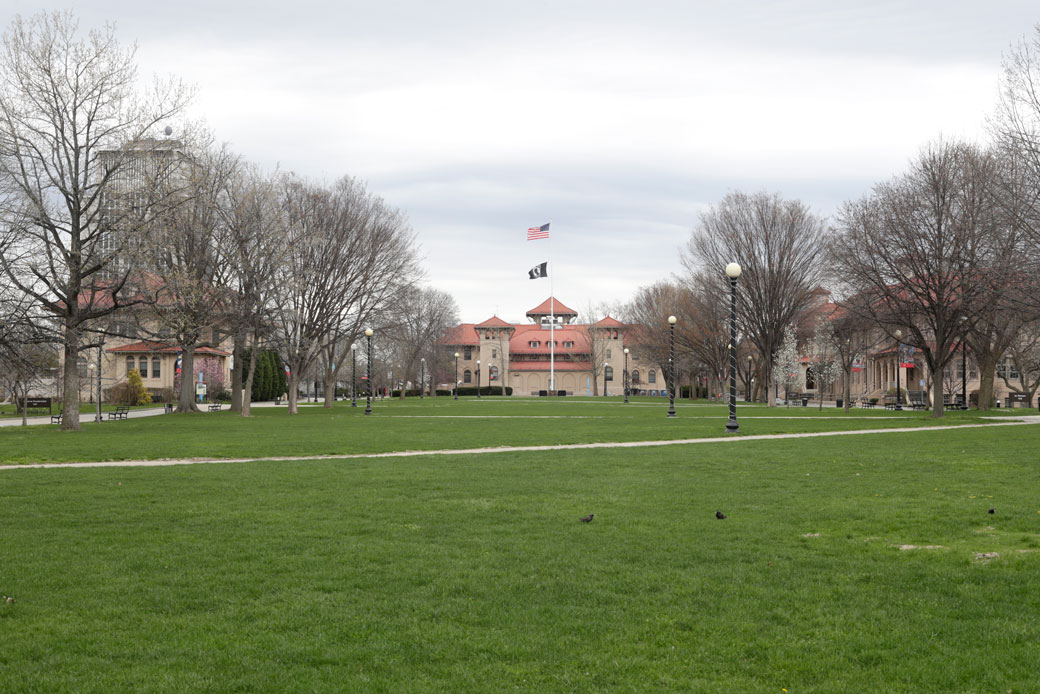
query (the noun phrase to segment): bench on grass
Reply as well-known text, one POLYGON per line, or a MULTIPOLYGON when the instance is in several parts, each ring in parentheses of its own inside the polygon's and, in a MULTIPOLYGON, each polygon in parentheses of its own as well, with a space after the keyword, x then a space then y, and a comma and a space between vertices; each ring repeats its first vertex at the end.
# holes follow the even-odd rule
POLYGON ((221 409, 221 404, 217 403, 213 404, 209 404, 208 409, 210 412, 220 411, 221 409))
POLYGON ((50 415, 50 422, 53 424, 60 424, 62 421, 62 414, 61 413, 57 414, 50 415))
POLYGON ((915 410, 925 410, 928 406, 925 391, 908 391, 908 405, 915 410))
POLYGON ((107 413, 109 420, 120 419, 126 419, 128 415, 129 411, 129 406, 117 406, 115 411, 107 413))

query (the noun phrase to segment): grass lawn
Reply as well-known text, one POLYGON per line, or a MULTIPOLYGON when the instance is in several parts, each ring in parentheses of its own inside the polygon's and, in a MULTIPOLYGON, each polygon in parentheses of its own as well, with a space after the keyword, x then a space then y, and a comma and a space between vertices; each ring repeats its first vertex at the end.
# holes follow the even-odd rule
MULTIPOLYGON (((0 428, 0 462, 37 462, 208 457, 304 456, 418 450, 678 439, 726 436, 727 407, 720 405, 678 403, 676 419, 667 419, 667 399, 640 398, 625 406, 620 398, 558 399, 464 398, 458 401, 444 397, 429 399, 384 400, 373 403, 373 415, 365 416, 363 399, 355 409, 340 401, 331 411, 318 404, 301 404, 299 415, 289 416, 286 408, 256 407, 250 420, 230 412, 180 414, 95 424, 87 414, 81 418, 82 433, 59 432, 58 426, 0 428)), ((739 406, 740 435, 940 425, 980 422, 977 411, 951 412, 938 421, 925 412, 855 409, 847 415, 838 408, 739 406)))
MULTIPOLYGON (((0 470, 0 594, 16 598, 0 604, 0 690, 54 692, 317 692, 574 691, 846 692, 1035 692, 1040 654, 1040 426, 1024 426, 657 447, 147 468, 0 470)), ((676 420, 664 418, 665 407, 596 402, 450 402, 380 403, 370 418, 340 403, 331 415, 313 407, 290 419, 283 410, 259 410, 251 421, 225 414, 178 415, 86 426, 76 435, 49 426, 0 431, 0 460, 77 459, 190 455, 336 452, 724 435, 725 408, 683 405, 676 420)), ((929 424, 928 415, 825 411, 741 407, 741 434, 929 424)), ((978 422, 975 413, 952 413, 947 422, 978 422)))

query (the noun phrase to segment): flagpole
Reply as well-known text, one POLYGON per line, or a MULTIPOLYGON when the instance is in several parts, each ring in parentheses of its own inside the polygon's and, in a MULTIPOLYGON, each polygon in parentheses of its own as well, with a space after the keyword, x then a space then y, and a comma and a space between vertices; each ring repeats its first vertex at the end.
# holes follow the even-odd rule
MULTIPOLYGON (((551 271, 549 272, 550 284, 550 378, 549 385, 550 395, 554 395, 555 387, 554 358, 555 346, 554 332, 555 326, 553 280, 555 270, 550 267, 551 271)), ((552 265, 552 233, 551 228, 552 218, 550 218, 549 251, 549 264, 552 265)))

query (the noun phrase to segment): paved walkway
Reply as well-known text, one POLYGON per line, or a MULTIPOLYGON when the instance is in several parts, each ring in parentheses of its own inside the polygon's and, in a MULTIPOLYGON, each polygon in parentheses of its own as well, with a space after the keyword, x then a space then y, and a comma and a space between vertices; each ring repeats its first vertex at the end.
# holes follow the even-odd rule
MULTIPOLYGON (((157 408, 141 409, 133 409, 129 411, 128 417, 133 418, 139 418, 164 414, 164 410, 161 406, 157 408)), ((50 415, 42 416, 31 416, 27 418, 27 425, 36 425, 51 424, 50 415)), ((5 417, 0 420, 0 427, 18 426, 22 426, 22 419, 19 417, 5 417)), ((80 423, 82 424, 95 421, 95 412, 80 412, 80 423)), ((104 422, 108 422, 107 413, 103 411, 104 422)))
POLYGON ((450 449, 359 454, 296 456, 273 456, 242 458, 205 458, 117 461, 25 464, 21 465, 0 465, 0 471, 20 469, 41 468, 151 467, 200 464, 241 463, 265 461, 288 461, 341 460, 452 455, 462 455, 585 449, 654 447, 680 445, 734 443, 767 440, 900 433, 922 433, 942 430, 1018 426, 1040 424, 1040 415, 1010 417, 987 423, 944 426, 926 426, 827 432, 744 436, 732 435, 723 437, 630 442, 611 442, 533 446, 510 446, 468 449, 450 449))

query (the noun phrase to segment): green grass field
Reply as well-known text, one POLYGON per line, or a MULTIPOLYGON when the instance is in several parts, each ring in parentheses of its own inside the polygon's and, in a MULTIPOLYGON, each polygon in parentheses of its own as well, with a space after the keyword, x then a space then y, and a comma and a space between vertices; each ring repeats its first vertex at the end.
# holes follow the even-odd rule
MULTIPOLYGON (((275 461, 151 468, 0 470, 0 593, 16 601, 0 603, 0 691, 79 692, 300 692, 590 691, 817 692, 1029 692, 1040 683, 1040 478, 1037 474, 1040 426, 1021 426, 628 448, 311 461, 275 461)), ((85 426, 74 435, 50 426, 0 430, 0 461, 13 462, 200 456, 299 455, 709 437, 724 438, 725 407, 681 404, 678 419, 666 420, 661 402, 443 400, 378 403, 370 418, 340 402, 332 412, 306 406, 298 417, 263 408, 249 421, 228 413, 167 416, 85 426)), ((740 407, 741 435, 936 425, 926 414, 828 410, 740 407)), ((985 422, 971 411, 953 414, 938 424, 985 422)))

